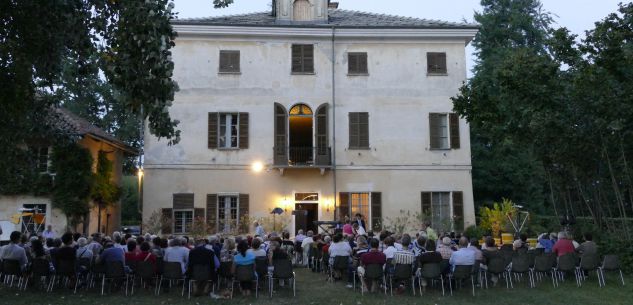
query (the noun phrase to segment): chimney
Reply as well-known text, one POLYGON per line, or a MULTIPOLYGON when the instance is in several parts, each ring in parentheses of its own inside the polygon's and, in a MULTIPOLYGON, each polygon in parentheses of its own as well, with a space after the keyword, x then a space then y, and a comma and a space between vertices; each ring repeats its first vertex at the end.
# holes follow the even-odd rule
POLYGON ((328 8, 331 9, 338 9, 339 3, 337 2, 333 2, 329 1, 328 4, 328 8))

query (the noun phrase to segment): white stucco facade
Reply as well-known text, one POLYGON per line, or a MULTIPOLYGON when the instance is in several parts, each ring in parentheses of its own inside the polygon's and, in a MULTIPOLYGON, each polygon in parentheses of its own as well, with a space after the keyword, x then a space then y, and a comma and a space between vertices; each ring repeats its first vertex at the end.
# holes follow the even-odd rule
MULTIPOLYGON (((463 196, 463 220, 466 226, 475 223, 472 188, 469 128, 465 120, 459 120, 460 147, 456 149, 430 150, 429 113, 452 113, 451 97, 456 95, 466 76, 465 46, 476 33, 474 29, 415 28, 359 29, 355 28, 257 27, 176 24, 175 28, 179 33, 173 53, 175 66, 174 77, 180 88, 169 111, 172 118, 180 121, 181 143, 170 147, 149 134, 145 136, 144 220, 157 210, 174 208, 174 194, 193 194, 193 208, 208 209, 208 194, 249 194, 249 216, 266 217, 273 208, 283 206, 287 212, 295 208, 294 193, 318 193, 318 221, 334 220, 336 208, 340 207, 341 193, 381 193, 379 206, 371 206, 366 220, 375 222, 371 215, 378 210, 383 222, 389 217, 397 217, 401 210, 421 213, 421 192, 461 192, 463 196), (315 112, 319 106, 327 104, 327 146, 332 152, 331 163, 306 166, 279 166, 274 159, 275 133, 275 104, 279 104, 287 111, 299 103, 307 105, 315 112), (248 148, 229 150, 208 148, 209 113, 225 113, 249 113, 248 148), (358 150, 349 148, 349 112, 368 112, 369 148, 358 150), (314 73, 305 75, 291 74, 292 44, 314 44, 314 73), (240 50, 240 72, 232 74, 217 73, 220 50, 240 50), (349 52, 367 52, 368 75, 348 75, 348 56, 349 52), (442 75, 427 75, 427 52, 446 52, 447 73, 442 75), (264 163, 266 169, 258 174, 250 166, 256 162, 264 163)), ((218 211, 205 212, 206 217, 219 217, 218 211)), ((294 221, 288 229, 293 233, 296 228, 294 221)))

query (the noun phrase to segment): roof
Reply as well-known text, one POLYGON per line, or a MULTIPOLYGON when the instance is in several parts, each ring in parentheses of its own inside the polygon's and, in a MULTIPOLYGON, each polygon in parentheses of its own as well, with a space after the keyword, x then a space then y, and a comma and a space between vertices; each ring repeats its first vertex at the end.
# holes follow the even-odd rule
POLYGON ((107 142, 121 149, 122 150, 132 154, 138 154, 138 151, 124 142, 111 135, 102 129, 94 125, 85 119, 73 113, 67 109, 62 107, 56 107, 54 110, 54 118, 55 120, 54 125, 66 132, 71 134, 85 136, 90 136, 99 140, 107 142))
POLYGON ((444 21, 371 13, 358 11, 335 9, 329 9, 329 23, 282 23, 276 22, 276 18, 269 12, 262 12, 238 15, 234 15, 214 17, 179 19, 172 21, 174 24, 185 25, 235 26, 266 27, 301 27, 320 28, 324 27, 355 28, 423 28, 446 29, 455 29, 459 28, 470 29, 479 29, 478 24, 467 23, 448 22, 444 21))

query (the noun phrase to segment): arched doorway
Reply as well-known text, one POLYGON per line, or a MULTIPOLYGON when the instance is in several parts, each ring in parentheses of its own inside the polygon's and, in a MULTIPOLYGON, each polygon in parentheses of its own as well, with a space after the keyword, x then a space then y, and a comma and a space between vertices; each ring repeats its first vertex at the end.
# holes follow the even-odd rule
POLYGON ((313 130, 313 113, 311 108, 304 104, 297 104, 290 109, 289 114, 289 165, 314 165, 313 139, 314 135, 313 130))

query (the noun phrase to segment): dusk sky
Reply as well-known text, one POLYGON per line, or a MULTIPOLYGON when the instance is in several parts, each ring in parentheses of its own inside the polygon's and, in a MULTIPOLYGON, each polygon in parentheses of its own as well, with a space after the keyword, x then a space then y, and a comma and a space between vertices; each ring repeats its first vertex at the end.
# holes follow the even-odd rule
MULTIPOLYGON (((473 21, 473 12, 482 10, 478 0, 393 0, 339 0, 339 8, 343 9, 430 19, 437 19, 447 21, 473 21)), ((545 10, 553 13, 557 25, 566 27, 576 34, 583 35, 585 30, 593 28, 595 22, 601 20, 609 14, 616 11, 620 2, 626 2, 621 0, 541 0, 545 10)), ((212 0, 175 0, 176 11, 179 12, 179 18, 188 18, 227 15, 266 11, 270 10, 270 0, 236 0, 229 8, 221 9, 213 9, 212 0)), ((469 69, 472 68, 473 57, 469 61, 469 69)), ((469 47, 466 52, 472 53, 473 49, 469 47)))

